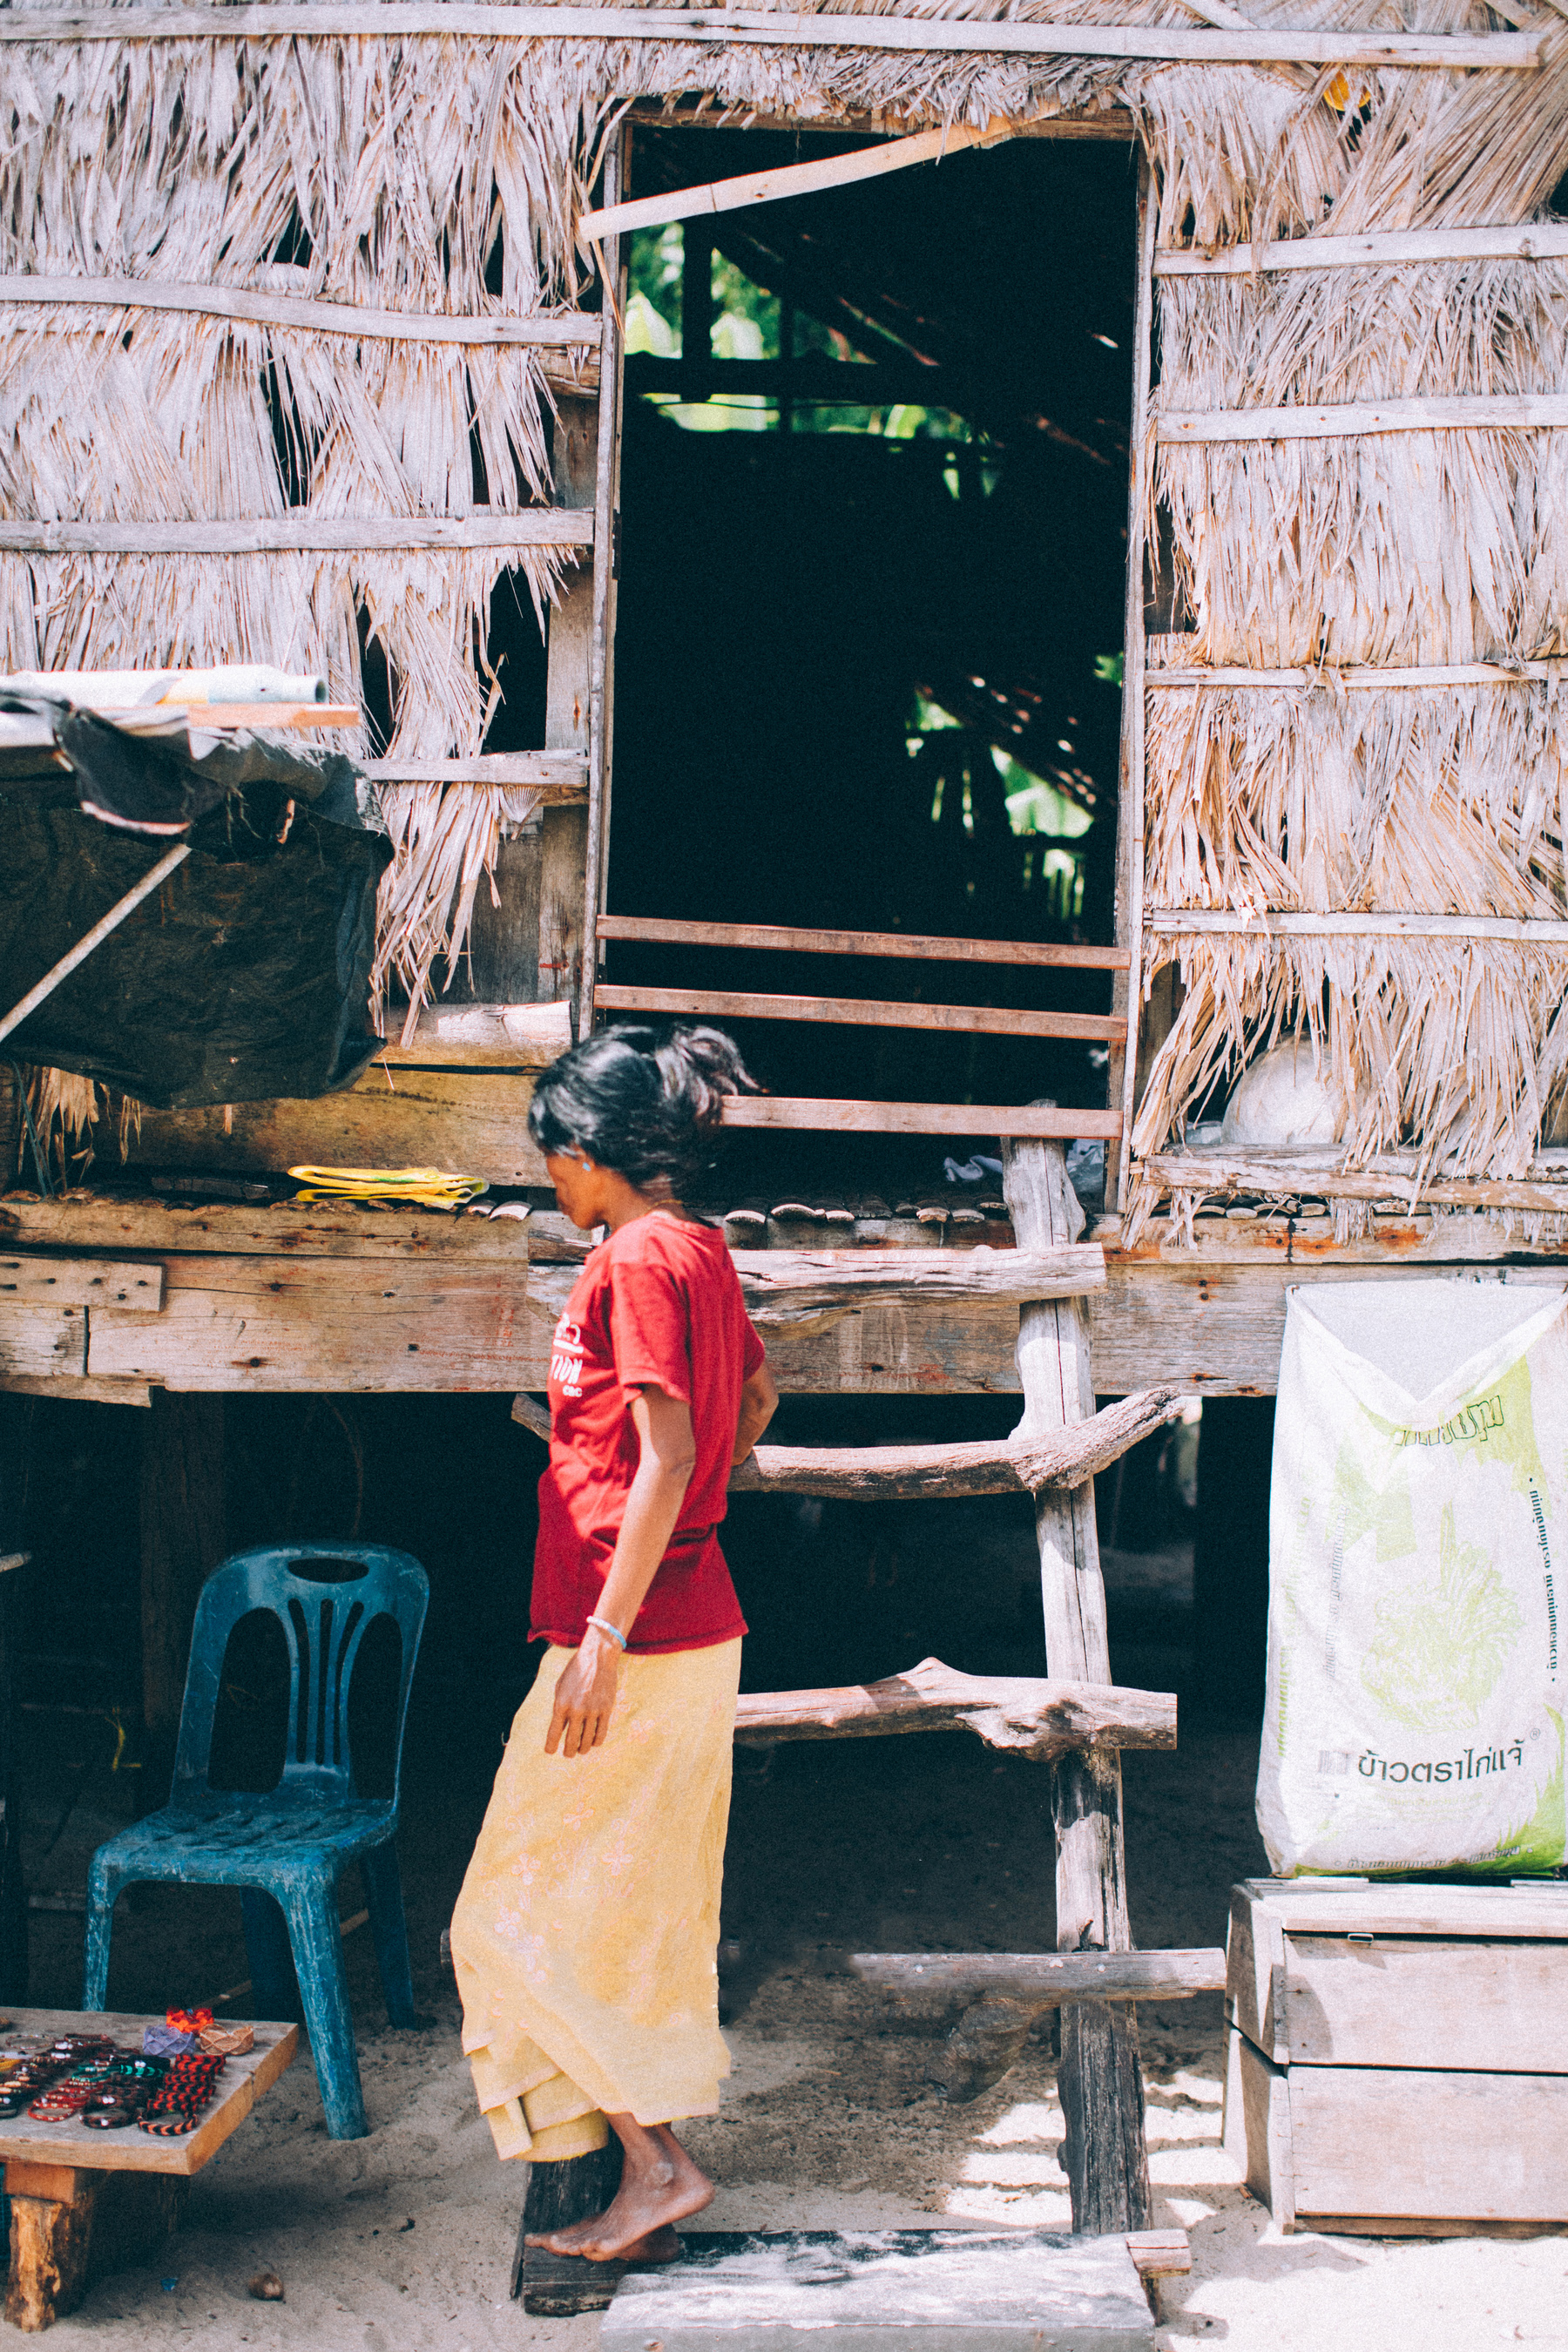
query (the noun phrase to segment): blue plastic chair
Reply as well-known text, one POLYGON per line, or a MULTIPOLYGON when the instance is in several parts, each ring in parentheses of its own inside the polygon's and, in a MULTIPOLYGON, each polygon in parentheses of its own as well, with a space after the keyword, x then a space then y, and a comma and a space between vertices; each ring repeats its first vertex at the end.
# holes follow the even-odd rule
POLYGON ((204 1584, 196 1611, 170 1803, 97 1849, 89 1875, 84 2009, 100 2012, 106 2005, 113 1904, 126 1885, 154 1881, 240 1886, 256 2018, 279 2018, 290 2008, 292 1958, 331 2137, 364 2137, 367 2127, 348 1996, 335 1888, 346 1864, 360 1863, 390 2023, 405 2028, 416 2023, 396 1847, 402 1739, 412 1675, 428 1600, 428 1576, 413 1556, 384 1547, 338 1543, 259 1548, 232 1556, 204 1584), (286 1757, 280 1783, 266 1794, 211 1789, 207 1779, 214 1723, 228 1637, 240 1618, 262 1609, 277 1616, 289 1649, 290 1674, 286 1757), (389 1801, 355 1795, 346 1711, 355 1658, 368 1626, 383 1614, 395 1619, 401 1635, 394 1792, 389 1801), (360 1568, 359 1575, 332 1582, 294 1574, 293 1564, 314 1559, 360 1568))

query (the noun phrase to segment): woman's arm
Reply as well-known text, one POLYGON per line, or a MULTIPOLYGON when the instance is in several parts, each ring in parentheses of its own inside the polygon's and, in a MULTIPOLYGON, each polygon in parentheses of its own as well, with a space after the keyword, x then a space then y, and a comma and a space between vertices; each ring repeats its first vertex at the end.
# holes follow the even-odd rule
POLYGON ((740 1412, 731 1462, 733 1467, 744 1461, 771 1421, 778 1405, 778 1393, 765 1360, 747 1380, 742 1388, 740 1412))
MULTIPOLYGON (((608 1574, 595 1612, 628 1635, 675 1529, 696 1461, 696 1446, 689 1406, 657 1388, 644 1387, 629 1407, 641 1451, 608 1574)), ((585 1752, 605 1740, 617 1689, 620 1652, 610 1637, 590 1624, 575 1654, 558 1679, 545 1750, 553 1755, 559 1745, 567 1758, 585 1752)))

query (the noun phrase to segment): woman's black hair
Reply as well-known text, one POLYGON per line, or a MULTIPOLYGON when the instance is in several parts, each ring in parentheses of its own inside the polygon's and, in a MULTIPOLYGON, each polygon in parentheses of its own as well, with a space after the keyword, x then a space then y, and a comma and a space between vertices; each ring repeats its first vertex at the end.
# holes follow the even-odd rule
POLYGON ((759 1092, 731 1037, 711 1027, 679 1024, 661 1029, 626 1024, 597 1033, 552 1063, 537 1081, 528 1117, 529 1134, 542 1153, 552 1156, 576 1147, 600 1165, 618 1172, 639 1190, 665 1178, 677 1200, 712 1165, 712 1141, 726 1095, 759 1092))

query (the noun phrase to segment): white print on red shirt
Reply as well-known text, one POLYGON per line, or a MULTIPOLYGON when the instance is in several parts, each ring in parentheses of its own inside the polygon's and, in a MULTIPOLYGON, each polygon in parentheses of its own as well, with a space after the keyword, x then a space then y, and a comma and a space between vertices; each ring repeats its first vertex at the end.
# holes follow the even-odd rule
POLYGON ((581 1328, 563 1313, 554 1330, 549 1379, 558 1382, 564 1396, 580 1397, 584 1354, 581 1328))

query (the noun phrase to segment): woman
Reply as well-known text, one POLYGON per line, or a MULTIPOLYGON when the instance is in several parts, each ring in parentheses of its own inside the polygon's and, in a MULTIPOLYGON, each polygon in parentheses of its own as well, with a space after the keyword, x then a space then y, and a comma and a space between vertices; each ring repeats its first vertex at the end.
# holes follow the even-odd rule
POLYGON ((601 1033, 556 1061, 539 1081, 528 1118, 563 1210, 579 1228, 609 1230, 587 1259, 555 1330, 550 1369, 551 1460, 541 1485, 530 1637, 551 1644, 515 1722, 451 1927, 468 2055, 500 2155, 544 2161, 588 2154, 615 2132, 625 2153, 620 2189, 604 2214, 542 2240, 552 2251, 594 2259, 668 2260, 677 2251, 672 2224, 710 2202, 713 2188, 673 2136, 673 2120, 714 2112, 730 2058, 717 2027, 716 1947, 742 1620, 717 1537, 729 1476, 771 1419, 777 1399, 721 1234, 687 1214, 680 1199, 703 1166, 724 1095, 754 1088, 731 1040, 712 1029, 620 1027, 601 1033))

